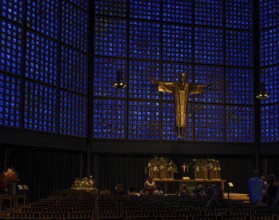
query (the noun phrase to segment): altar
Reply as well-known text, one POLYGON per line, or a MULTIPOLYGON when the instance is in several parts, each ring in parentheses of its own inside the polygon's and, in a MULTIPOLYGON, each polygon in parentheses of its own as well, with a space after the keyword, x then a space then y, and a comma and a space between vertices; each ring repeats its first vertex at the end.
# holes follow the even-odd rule
POLYGON ((202 184, 206 187, 208 187, 214 184, 219 186, 224 192, 225 188, 225 184, 226 180, 220 179, 158 179, 154 178, 154 182, 155 180, 156 184, 160 184, 165 193, 168 194, 176 193, 176 192, 181 184, 186 184, 186 185, 191 192, 198 184, 202 184))

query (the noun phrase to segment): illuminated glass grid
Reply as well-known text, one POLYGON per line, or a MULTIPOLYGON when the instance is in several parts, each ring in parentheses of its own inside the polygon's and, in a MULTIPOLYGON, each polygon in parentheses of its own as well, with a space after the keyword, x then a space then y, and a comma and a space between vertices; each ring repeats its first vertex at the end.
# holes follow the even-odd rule
POLYGON ((25 76, 31 79, 37 80, 48 84, 57 85, 58 63, 58 53, 59 43, 55 42, 31 32, 27 31, 26 36, 26 51, 25 72, 25 76))
POLYGON ((126 107, 126 101, 124 100, 116 99, 118 100, 94 99, 93 102, 93 138, 114 138, 121 139, 126 138, 126 129, 127 131, 126 122, 127 118, 126 107))
POLYGON ((153 102, 145 101, 129 101, 128 107, 129 111, 128 116, 129 123, 128 128, 128 135, 129 139, 147 139, 153 140, 160 139, 161 135, 160 111, 160 104, 159 102, 151 101, 153 102))
POLYGON ((202 94, 200 94, 194 95, 195 101, 201 102, 214 103, 223 103, 224 101, 224 71, 223 67, 211 66, 202 66, 200 65, 195 67, 195 83, 197 84, 208 85, 210 86, 204 89, 202 94))
POLYGON ((254 103, 254 73, 253 69, 235 68, 229 68, 229 67, 225 69, 226 74, 225 85, 226 103, 229 104, 244 104, 253 105, 254 103))
POLYGON ((57 102, 57 89, 47 86, 27 81, 25 81, 25 86, 24 109, 24 128, 27 129, 56 133, 57 131, 57 119, 58 115, 57 102))
POLYGON ((279 21, 278 17, 279 11, 279 4, 278 0, 264 1, 261 0, 260 3, 260 27, 261 29, 268 28, 272 27, 279 26, 279 21))
POLYGON ((1 16, 5 18, 21 24, 23 23, 23 17, 24 1, 12 0, 4 0, 2 1, 1 2, 1 16))
POLYGON ((194 110, 195 126, 195 140, 198 141, 213 141, 217 142, 220 141, 224 141, 224 131, 225 127, 224 122, 224 107, 219 105, 217 106, 213 105, 201 104, 195 104, 194 110))
POLYGON ((252 0, 245 0, 247 1, 239 0, 226 0, 225 7, 225 17, 226 27, 229 28, 252 30, 253 28, 253 19, 254 1, 252 0))
POLYGON ((159 99, 159 95, 157 91, 157 86, 152 84, 150 80, 151 75, 154 78, 159 75, 160 71, 160 62, 144 61, 130 60, 129 65, 129 98, 138 99, 159 99))
POLYGON ((261 70, 261 76, 260 78, 261 82, 265 84, 265 87, 266 91, 270 96, 269 98, 265 100, 261 100, 261 104, 275 103, 279 103, 279 66, 272 66, 262 69, 261 70))
POLYGON ((21 86, 22 82, 21 79, 16 78, 12 76, 6 75, 0 72, 0 125, 3 126, 15 127, 20 128, 21 126, 21 119, 22 115, 21 106, 21 101, 22 97, 21 86))
POLYGON ((261 31, 260 42, 261 42, 260 47, 260 62, 261 66, 279 64, 279 27, 275 28, 269 29, 265 31, 261 31))
MULTIPOLYGON (((87 11, 88 11, 89 5, 89 1, 91 0, 66 0, 68 1, 87 11)), ((96 3, 96 0, 95 1, 96 3)))
POLYGON ((123 81, 127 83, 127 79, 126 66, 126 60, 117 59, 109 58, 105 58, 95 57, 94 60, 94 66, 93 87, 93 95, 99 97, 110 97, 125 98, 126 96, 126 89, 117 89, 113 87, 113 83, 116 82, 117 78, 117 71, 121 71, 122 75, 123 81))
POLYGON ((111 16, 126 17, 127 15, 127 5, 126 0, 109 0, 111 1, 103 0, 95 0, 95 14, 100 15, 111 16))
POLYGON ((180 23, 187 24, 192 24, 192 9, 193 5, 192 1, 178 0, 175 1, 171 0, 163 0, 163 21, 170 22, 180 23))
MULTIPOLYGON (((163 67, 162 74, 162 79, 156 78, 157 81, 172 82, 179 82, 180 78, 182 73, 186 73, 186 82, 191 83, 192 81, 192 65, 179 63, 163 63, 162 69, 163 67)), ((174 95, 169 93, 163 93, 162 95, 162 99, 165 100, 174 100, 174 95)), ((192 101, 192 99, 190 95, 188 99, 190 101, 192 101)))
POLYGON ((88 13, 75 7, 72 5, 64 1, 62 1, 62 6, 61 37, 61 41, 66 44, 71 46, 84 52, 87 52, 88 42, 88 23, 89 25, 88 17, 88 13))
POLYGON ((180 62, 191 62, 192 60, 192 27, 170 24, 165 24, 167 25, 163 25, 163 39, 162 37, 163 45, 163 60, 173 61, 180 62))
POLYGON ((223 59, 224 51, 223 53, 224 42, 223 35, 223 30, 219 29, 207 28, 200 28, 196 27, 195 30, 195 61, 196 63, 217 64, 222 64, 224 63, 223 59))
POLYGON ((155 20, 159 21, 160 19, 161 14, 160 11, 160 6, 161 0, 154 0, 150 1, 142 0, 132 0, 134 1, 130 1, 130 16, 131 18, 142 19, 155 20))
MULTIPOLYGON (((176 119, 174 102, 164 102, 162 105, 162 139, 165 140, 178 140, 178 134, 175 121, 176 119)), ((183 140, 192 141, 193 139, 193 125, 192 104, 188 103, 187 110, 187 114, 186 125, 184 130, 185 138, 183 138, 183 140)))
POLYGON ((255 142, 255 126, 254 121, 255 123, 254 107, 250 106, 226 106, 226 142, 255 142))
POLYGON ((279 142, 279 113, 278 115, 279 109, 279 105, 270 105, 268 106, 261 106, 261 141, 264 142, 279 142))
POLYGON ((216 1, 208 0, 195 0, 195 14, 194 12, 195 18, 195 25, 215 26, 222 27, 223 25, 223 15, 224 11, 223 6, 223 0, 214 0, 216 1))
POLYGON ((20 75, 21 74, 23 50, 22 45, 22 28, 10 23, 3 20, 1 22, 1 71, 3 71, 20 75))
POLYGON ((59 116, 60 124, 60 134, 62 134, 74 136, 80 136, 85 137, 86 135, 87 129, 86 125, 87 121, 87 101, 86 97, 81 96, 71 93, 63 91, 60 91, 60 118, 59 116))
POLYGON ((130 21, 130 44, 129 49, 130 57, 133 58, 137 58, 156 59, 160 59, 160 38, 161 40, 160 31, 160 24, 158 23, 154 23, 139 21, 130 21))
POLYGON ((226 65, 243 66, 248 67, 252 67, 253 65, 253 59, 254 55, 253 50, 254 52, 253 41, 253 32, 242 31, 226 30, 226 65))
POLYGON ((75 50, 68 47, 62 45, 61 50, 61 58, 60 79, 60 84, 61 88, 63 88, 82 94, 87 94, 87 64, 88 62, 86 54, 81 53, 75 50))
POLYGON ((94 49, 95 55, 114 56, 126 56, 127 44, 126 26, 126 22, 127 21, 118 19, 100 18, 97 17, 95 20, 95 34, 94 49))
POLYGON ((57 39, 58 39, 59 35, 59 13, 60 13, 59 9, 60 3, 59 5, 60 0, 27 0, 26 5, 27 3, 27 27, 37 31, 52 38, 57 39))

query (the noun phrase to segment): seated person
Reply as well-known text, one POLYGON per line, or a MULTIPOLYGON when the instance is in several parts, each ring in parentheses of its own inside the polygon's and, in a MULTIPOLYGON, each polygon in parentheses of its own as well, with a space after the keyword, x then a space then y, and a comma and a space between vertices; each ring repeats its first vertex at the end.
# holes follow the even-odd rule
POLYGON ((152 194, 156 187, 156 183, 154 182, 152 177, 147 177, 149 178, 145 181, 144 186, 147 190, 149 193, 150 194, 152 194))
POLYGON ((144 196, 149 194, 146 187, 143 187, 142 191, 141 189, 140 192, 140 196, 144 196))
POLYGON ((181 186, 178 192, 178 196, 185 196, 189 195, 189 191, 186 185, 185 184, 181 185, 181 186))
POLYGON ((120 195, 124 195, 124 188, 122 184, 117 184, 115 188, 115 194, 120 195))
POLYGON ((134 187, 130 186, 128 192, 127 190, 127 195, 135 195, 134 187))
POLYGON ((164 193, 160 186, 161 185, 157 185, 155 190, 153 191, 153 195, 164 195, 164 193))

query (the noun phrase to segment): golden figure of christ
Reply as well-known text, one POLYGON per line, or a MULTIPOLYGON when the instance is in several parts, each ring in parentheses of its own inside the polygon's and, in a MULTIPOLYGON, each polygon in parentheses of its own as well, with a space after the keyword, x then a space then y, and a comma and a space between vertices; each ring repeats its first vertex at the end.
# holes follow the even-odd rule
POLYGON ((176 125, 176 126, 178 130, 178 137, 180 138, 184 138, 184 130, 186 123, 186 118, 187 108, 188 98, 189 94, 202 94, 204 88, 208 87, 208 85, 206 85, 190 83, 185 82, 186 78, 186 74, 182 72, 179 82, 164 82, 156 81, 155 79, 151 78, 151 82, 156 85, 158 86, 158 91, 161 92, 173 93, 174 95, 175 103, 176 125))

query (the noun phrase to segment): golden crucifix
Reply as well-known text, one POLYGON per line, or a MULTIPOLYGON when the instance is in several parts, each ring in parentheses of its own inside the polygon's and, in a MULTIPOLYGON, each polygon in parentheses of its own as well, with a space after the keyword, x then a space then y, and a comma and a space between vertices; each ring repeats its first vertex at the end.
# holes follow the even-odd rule
POLYGON ((176 126, 178 130, 178 137, 180 138, 184 138, 184 130, 186 122, 186 116, 188 99, 188 95, 191 94, 202 94, 204 88, 208 87, 208 85, 205 85, 190 83, 185 82, 186 77, 186 73, 181 73, 181 77, 179 82, 161 82, 154 80, 156 79, 151 78, 151 82, 156 85, 158 86, 158 91, 161 92, 173 93, 174 94, 175 102, 176 124, 176 126))

